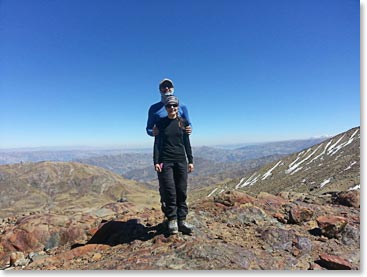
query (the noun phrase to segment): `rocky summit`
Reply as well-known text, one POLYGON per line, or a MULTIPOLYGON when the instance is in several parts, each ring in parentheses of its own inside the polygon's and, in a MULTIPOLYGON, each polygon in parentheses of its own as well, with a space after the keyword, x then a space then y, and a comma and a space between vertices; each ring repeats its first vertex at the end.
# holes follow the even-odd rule
POLYGON ((67 270, 94 269, 127 270, 181 270, 221 270, 225 269, 248 270, 329 270, 341 269, 358 270, 360 266, 360 212, 357 191, 342 193, 333 198, 328 199, 315 197, 311 199, 298 194, 282 193, 275 195, 263 192, 254 197, 243 192, 228 191, 220 195, 190 204, 189 222, 195 226, 193 235, 168 235, 161 211, 154 208, 139 208, 129 202, 108 204, 93 212, 68 215, 48 214, 37 214, 16 218, 14 222, 2 222, 1 226, 0 255, 2 269, 27 270, 67 270), (353 199, 353 205, 346 205, 345 199, 353 199))
POLYGON ((115 270, 360 270, 360 128, 354 128, 328 140, 264 166, 239 180, 235 179, 227 184, 209 186, 203 189, 190 191, 188 200, 189 210, 188 221, 195 227, 192 235, 178 234, 169 236, 159 204, 158 194, 135 181, 127 180, 105 169, 77 163, 55 163, 51 162, 31 163, 0 166, 1 203, 2 213, 0 220, 0 267, 5 270, 88 270, 92 269, 115 270))

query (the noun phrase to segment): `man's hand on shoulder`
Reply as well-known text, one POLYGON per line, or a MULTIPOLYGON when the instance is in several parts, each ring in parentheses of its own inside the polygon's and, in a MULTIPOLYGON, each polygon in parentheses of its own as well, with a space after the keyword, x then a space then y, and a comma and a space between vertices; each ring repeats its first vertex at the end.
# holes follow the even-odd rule
POLYGON ((190 125, 189 125, 185 127, 186 134, 189 135, 192 133, 192 129, 190 125))
POLYGON ((155 125, 152 130, 153 136, 158 136, 159 134, 159 130, 155 125))

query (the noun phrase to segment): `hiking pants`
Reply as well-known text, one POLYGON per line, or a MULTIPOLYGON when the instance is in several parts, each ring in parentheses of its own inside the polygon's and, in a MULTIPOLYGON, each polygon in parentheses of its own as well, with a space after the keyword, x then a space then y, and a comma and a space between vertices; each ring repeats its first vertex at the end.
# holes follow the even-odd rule
POLYGON ((185 220, 188 212, 188 208, 186 203, 187 193, 187 181, 188 175, 187 170, 188 170, 186 161, 181 162, 167 162, 163 164, 162 172, 158 173, 159 185, 159 189, 161 200, 161 207, 163 212, 168 220, 176 219, 181 220, 185 220))

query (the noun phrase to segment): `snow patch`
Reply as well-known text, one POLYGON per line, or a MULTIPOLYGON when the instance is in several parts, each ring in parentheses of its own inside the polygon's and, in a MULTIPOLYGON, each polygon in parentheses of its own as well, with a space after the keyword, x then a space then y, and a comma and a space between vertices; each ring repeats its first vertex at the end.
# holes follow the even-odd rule
POLYGON ((235 186, 235 189, 238 189, 241 185, 245 178, 242 178, 239 183, 235 186))
POLYGON ((325 179, 320 185, 320 188, 324 187, 325 185, 331 182, 331 176, 329 179, 325 179))
POLYGON ((206 196, 209 197, 213 194, 216 193, 214 192, 218 190, 218 188, 216 188, 208 195, 206 196))
MULTIPOLYGON (((291 173, 293 171, 299 167, 302 163, 306 161, 314 155, 321 146, 322 144, 320 145, 309 155, 305 158, 299 162, 291 166, 290 164, 289 167, 285 172, 287 174, 291 173)), ((306 154, 310 151, 311 151, 311 148, 307 150, 306 154)))
POLYGON ((260 178, 260 173, 258 176, 254 177, 256 174, 256 172, 248 178, 245 182, 246 183, 241 184, 240 187, 251 186, 258 181, 259 176, 260 178))
POLYGON ((360 184, 353 187, 348 189, 348 191, 350 191, 360 189, 360 185, 360 184))
POLYGON ((343 170, 345 171, 351 169, 351 167, 357 163, 358 162, 355 161, 351 162, 351 163, 348 167, 343 170))
POLYGON ((272 175, 272 173, 271 172, 283 161, 279 161, 276 165, 263 175, 262 181, 263 180, 264 180, 268 177, 272 175))

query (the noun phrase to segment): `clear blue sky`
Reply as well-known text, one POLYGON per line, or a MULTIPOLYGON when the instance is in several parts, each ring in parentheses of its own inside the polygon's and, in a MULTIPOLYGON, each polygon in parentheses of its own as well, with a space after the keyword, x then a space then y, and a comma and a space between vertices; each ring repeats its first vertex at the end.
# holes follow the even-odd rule
POLYGON ((182 1, 118 0, 1 0, 0 8, 0 148, 43 146, 151 146, 154 140, 145 133, 148 107, 160 99, 158 83, 166 76, 175 82, 175 93, 188 107, 193 126, 192 145, 210 145, 220 143, 242 143, 304 138, 341 133, 360 124, 360 2, 355 0, 250 0, 188 0, 182 1))

